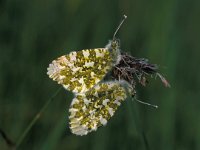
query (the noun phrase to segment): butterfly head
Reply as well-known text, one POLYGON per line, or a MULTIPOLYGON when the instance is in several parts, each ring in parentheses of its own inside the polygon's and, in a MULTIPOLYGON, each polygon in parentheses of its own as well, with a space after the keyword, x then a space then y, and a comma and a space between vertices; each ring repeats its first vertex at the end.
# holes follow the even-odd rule
POLYGON ((119 49, 120 47, 120 40, 115 38, 116 39, 114 39, 110 41, 111 43, 111 48, 114 49, 119 49))
POLYGON ((120 49, 120 40, 118 39, 112 39, 114 40, 109 40, 109 42, 106 46, 106 48, 110 50, 111 51, 117 51, 115 50, 120 49))
POLYGON ((120 55, 121 57, 120 52, 120 40, 118 39, 113 39, 115 40, 110 40, 109 42, 106 46, 106 47, 109 51, 112 56, 111 57, 113 58, 114 62, 112 62, 116 65, 120 62, 121 58, 120 55))

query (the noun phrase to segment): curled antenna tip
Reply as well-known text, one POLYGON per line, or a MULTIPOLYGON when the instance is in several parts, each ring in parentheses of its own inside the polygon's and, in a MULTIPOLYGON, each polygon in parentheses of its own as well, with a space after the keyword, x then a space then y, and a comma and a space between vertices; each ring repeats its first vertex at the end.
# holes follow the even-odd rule
POLYGON ((127 16, 124 14, 125 15, 123 15, 126 20, 127 16))

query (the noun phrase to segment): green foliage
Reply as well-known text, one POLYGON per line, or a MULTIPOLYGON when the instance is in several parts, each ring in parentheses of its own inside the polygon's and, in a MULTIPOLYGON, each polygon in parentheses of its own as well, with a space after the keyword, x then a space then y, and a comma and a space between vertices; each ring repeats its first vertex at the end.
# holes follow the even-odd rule
MULTIPOLYGON (((31 1, 21 0, 0 1, 0 128, 4 130, 13 141, 17 141, 24 131, 27 126, 51 96, 55 93, 59 86, 50 80, 46 74, 46 69, 52 60, 71 51, 89 48, 95 48, 104 47, 112 36, 123 14, 127 14, 128 18, 120 30, 118 36, 121 40, 121 49, 126 52, 130 52, 133 56, 149 58, 152 63, 159 64, 161 71, 171 84, 171 88, 164 88, 159 80, 150 80, 150 84, 146 88, 138 86, 137 91, 139 99, 156 104, 160 107, 155 109, 133 102, 133 107, 139 116, 135 118, 129 110, 130 103, 125 102, 106 126, 86 136, 80 137, 71 134, 68 125, 68 109, 74 94, 62 89, 45 111, 27 135, 20 145, 19 149, 30 150, 53 150, 57 149, 62 150, 66 149, 73 150, 79 149, 86 150, 118 149, 123 150, 135 149, 140 150, 145 149, 144 139, 142 139, 141 130, 146 136, 150 149, 157 150, 173 150, 200 149, 200 121, 199 117, 200 111, 200 103, 199 99, 200 95, 200 72, 198 68, 200 55, 200 21, 199 17, 200 11, 200 1, 196 0, 189 1, 185 0, 170 0, 164 1, 154 0, 150 1, 138 0, 118 0, 114 1, 102 0, 55 0, 43 1, 33 0, 31 1)), ((8 148, 1 136, 0 139, 0 149, 3 150, 8 148)))

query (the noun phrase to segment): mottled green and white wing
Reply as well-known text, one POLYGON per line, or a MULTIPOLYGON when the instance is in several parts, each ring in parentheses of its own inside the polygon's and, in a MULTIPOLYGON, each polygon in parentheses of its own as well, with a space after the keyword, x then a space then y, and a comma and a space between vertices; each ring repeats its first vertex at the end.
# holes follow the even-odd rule
POLYGON ((70 114, 69 120, 70 126, 71 132, 77 135, 85 135, 89 133, 89 132, 96 131, 98 127, 106 125, 108 120, 112 117, 120 105, 122 101, 123 101, 127 98, 126 90, 122 85, 120 82, 108 82, 104 83, 100 83, 95 86, 88 91, 84 93, 80 93, 76 95, 71 104, 71 106, 69 110, 70 114))
POLYGON ((74 52, 72 52, 67 55, 62 56, 55 60, 49 65, 47 74, 48 74, 50 78, 51 78, 59 84, 63 85, 64 88, 75 93, 80 93, 88 91, 91 88, 104 78, 105 75, 109 72, 113 65, 114 60, 113 56, 107 48, 98 48, 96 49, 88 49, 80 51, 74 52))

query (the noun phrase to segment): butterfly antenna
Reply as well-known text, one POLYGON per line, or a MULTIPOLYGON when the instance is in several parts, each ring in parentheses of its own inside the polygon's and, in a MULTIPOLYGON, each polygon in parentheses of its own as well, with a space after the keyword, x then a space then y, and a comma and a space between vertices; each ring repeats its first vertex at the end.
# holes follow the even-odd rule
POLYGON ((145 102, 142 101, 137 99, 134 97, 134 101, 135 100, 140 103, 146 105, 150 106, 154 108, 159 108, 157 107, 159 106, 155 105, 145 102))
POLYGON ((114 40, 117 33, 123 23, 127 17, 126 15, 123 15, 123 18, 119 25, 115 31, 113 36, 113 40, 114 40))

